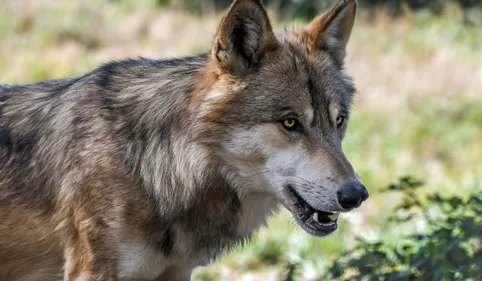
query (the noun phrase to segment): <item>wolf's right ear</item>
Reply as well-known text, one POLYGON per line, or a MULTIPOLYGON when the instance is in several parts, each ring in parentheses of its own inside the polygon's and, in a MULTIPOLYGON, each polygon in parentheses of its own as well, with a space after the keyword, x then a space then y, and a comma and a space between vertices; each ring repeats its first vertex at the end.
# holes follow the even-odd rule
POLYGON ((246 74, 251 70, 252 66, 258 62, 268 53, 276 49, 278 44, 273 32, 271 24, 266 11, 261 0, 235 0, 231 6, 228 12, 224 17, 219 27, 212 51, 212 57, 215 64, 220 71, 224 73, 228 73, 237 76, 242 76, 246 74))

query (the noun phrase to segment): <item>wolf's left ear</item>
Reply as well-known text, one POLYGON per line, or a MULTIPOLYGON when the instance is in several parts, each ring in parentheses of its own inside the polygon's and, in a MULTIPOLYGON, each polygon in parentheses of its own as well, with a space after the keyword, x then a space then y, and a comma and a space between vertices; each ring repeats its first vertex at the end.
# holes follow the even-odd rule
POLYGON ((332 55, 339 65, 342 65, 346 54, 346 48, 355 20, 357 8, 357 0, 341 0, 331 11, 324 15, 318 16, 308 27, 307 32, 311 40, 310 44, 312 48, 326 51, 332 55))
POLYGON ((261 60, 267 53, 275 50, 278 45, 277 41, 273 33, 271 24, 266 11, 261 0, 235 0, 231 6, 228 12, 223 19, 218 30, 212 51, 213 60, 216 66, 223 72, 238 76, 246 75, 255 64, 261 60))

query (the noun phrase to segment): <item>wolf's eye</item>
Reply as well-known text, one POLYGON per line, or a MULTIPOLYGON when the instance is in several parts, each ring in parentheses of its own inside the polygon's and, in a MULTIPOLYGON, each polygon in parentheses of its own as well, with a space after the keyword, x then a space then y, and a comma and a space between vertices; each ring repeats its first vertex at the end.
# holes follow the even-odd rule
POLYGON ((344 117, 346 116, 339 116, 338 118, 337 116, 336 123, 337 127, 340 128, 342 127, 344 123, 346 118, 344 117))
POLYGON ((289 118, 282 121, 282 124, 285 129, 289 131, 301 131, 301 125, 298 120, 291 118, 289 118))
POLYGON ((296 124, 296 120, 292 119, 288 119, 283 121, 283 125, 287 128, 293 128, 296 124))

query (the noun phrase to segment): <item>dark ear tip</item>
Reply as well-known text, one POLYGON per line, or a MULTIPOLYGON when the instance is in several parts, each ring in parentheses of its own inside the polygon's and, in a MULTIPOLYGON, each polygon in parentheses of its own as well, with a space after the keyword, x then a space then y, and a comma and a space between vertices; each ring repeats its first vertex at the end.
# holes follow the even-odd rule
POLYGON ((346 8, 351 6, 354 9, 356 9, 358 5, 358 1, 356 0, 341 0, 341 1, 332 9, 336 11, 336 10, 340 11, 345 9, 346 8))
POLYGON ((341 0, 343 1, 340 1, 346 5, 354 4, 356 5, 358 4, 357 2, 359 1, 355 0, 341 0))
POLYGON ((342 0, 336 4, 332 9, 330 13, 331 13, 337 14, 344 10, 348 8, 350 8, 354 10, 354 12, 356 12, 358 4, 357 0, 342 0))

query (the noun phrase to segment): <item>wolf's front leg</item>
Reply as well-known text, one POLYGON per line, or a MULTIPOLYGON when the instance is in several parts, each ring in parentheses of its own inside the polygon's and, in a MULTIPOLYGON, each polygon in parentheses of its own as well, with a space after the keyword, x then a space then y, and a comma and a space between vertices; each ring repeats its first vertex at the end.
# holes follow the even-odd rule
POLYGON ((93 216, 82 214, 74 217, 73 227, 70 231, 69 236, 66 242, 64 255, 65 259, 64 274, 64 281, 117 281, 117 261, 115 247, 115 236, 105 219, 93 216))

